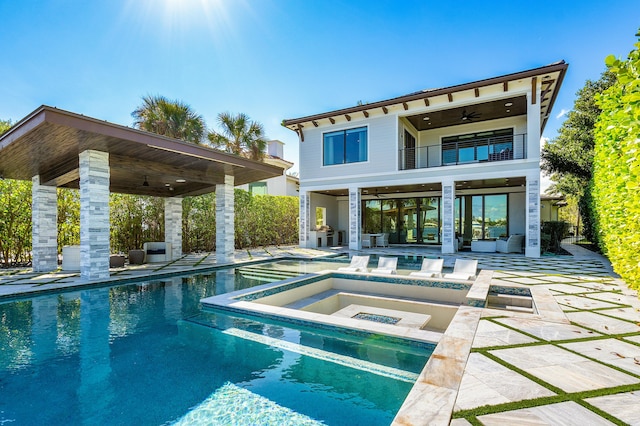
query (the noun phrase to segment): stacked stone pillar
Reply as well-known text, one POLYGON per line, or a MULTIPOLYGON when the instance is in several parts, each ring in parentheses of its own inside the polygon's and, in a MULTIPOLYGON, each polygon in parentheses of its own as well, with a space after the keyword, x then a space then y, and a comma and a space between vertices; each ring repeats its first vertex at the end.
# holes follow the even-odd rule
POLYGON ((36 175, 32 179, 32 261, 34 272, 47 272, 56 270, 58 266, 57 227, 57 192, 55 186, 45 186, 40 184, 40 176, 36 175))
POLYGON ((234 212, 234 176, 225 175, 224 184, 216 184, 216 259, 217 263, 231 263, 234 261, 235 241, 234 212))
POLYGON ((299 246, 305 248, 309 248, 310 228, 310 194, 306 191, 300 191, 299 196, 299 246))
POLYGON ((361 223, 361 188, 353 187, 349 189, 349 250, 359 250, 362 248, 361 243, 361 232, 362 228, 361 223))
POLYGON ((88 280, 94 280, 109 278, 110 232, 109 192, 110 173, 108 153, 94 150, 87 150, 80 153, 79 157, 80 189, 80 260, 81 278, 88 280))
POLYGON ((165 224, 165 242, 171 243, 172 259, 176 260, 182 256, 182 198, 164 198, 165 224))
POLYGON ((441 238, 442 244, 441 252, 448 254, 457 252, 457 241, 455 237, 455 182, 452 180, 444 180, 442 183, 442 227, 443 229, 441 238))
POLYGON ((539 172, 531 173, 526 176, 526 227, 525 250, 525 257, 539 258, 541 254, 540 237, 541 232, 540 225, 540 177, 539 172))

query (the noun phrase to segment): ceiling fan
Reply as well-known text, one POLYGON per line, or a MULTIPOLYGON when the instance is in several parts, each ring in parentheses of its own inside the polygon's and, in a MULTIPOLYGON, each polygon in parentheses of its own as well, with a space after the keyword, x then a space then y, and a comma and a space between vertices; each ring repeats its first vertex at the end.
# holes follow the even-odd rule
POLYGON ((474 120, 480 117, 481 114, 477 112, 471 112, 467 113, 466 108, 462 110, 461 119, 463 121, 467 121, 469 122, 474 120))

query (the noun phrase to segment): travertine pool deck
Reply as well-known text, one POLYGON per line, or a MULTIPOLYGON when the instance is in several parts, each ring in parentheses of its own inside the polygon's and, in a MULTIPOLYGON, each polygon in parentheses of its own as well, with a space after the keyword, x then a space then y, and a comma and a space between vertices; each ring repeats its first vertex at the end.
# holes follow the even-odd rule
MULTIPOLYGON (((613 273, 606 259, 575 246, 564 245, 574 256, 553 256, 531 259, 518 255, 488 254, 465 252, 445 256, 445 266, 452 266, 456 258, 478 258, 479 268, 494 270, 491 285, 524 286, 534 291, 546 289, 548 297, 558 304, 560 310, 543 316, 502 310, 465 307, 458 326, 453 328, 436 354, 433 371, 438 375, 421 375, 417 383, 429 396, 411 401, 411 423, 403 423, 397 418, 396 424, 509 425, 521 424, 542 425, 581 425, 640 424, 640 301, 637 294, 613 273)), ((104 284, 83 282, 76 273, 35 274, 26 270, 0 270, 0 298, 41 291, 54 291, 61 288, 104 284)), ((112 271, 112 281, 159 277, 216 267, 215 254, 193 254, 167 264, 149 264, 112 271)), ((327 251, 286 247, 236 251, 236 263, 284 257, 310 258, 325 255, 327 251)), ((440 252, 430 248, 393 246, 385 249, 370 249, 362 252, 402 256, 438 256, 440 252)))

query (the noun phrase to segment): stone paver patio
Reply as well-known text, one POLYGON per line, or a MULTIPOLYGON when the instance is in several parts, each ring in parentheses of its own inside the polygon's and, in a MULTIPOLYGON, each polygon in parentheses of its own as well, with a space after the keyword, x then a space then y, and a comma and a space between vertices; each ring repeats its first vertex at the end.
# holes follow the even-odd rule
MULTIPOLYGON (((469 357, 460 382, 450 424, 455 425, 483 424, 488 425, 579 425, 640 424, 640 302, 636 291, 630 290, 623 281, 616 277, 606 259, 574 246, 564 246, 574 256, 552 256, 532 259, 517 255, 490 254, 463 252, 445 257, 445 266, 452 266, 456 258, 478 259, 480 269, 494 269, 492 284, 547 289, 563 313, 561 318, 539 318, 530 314, 484 309, 478 324, 469 357)), ((55 291, 68 286, 89 285, 73 273, 36 274, 23 270, 0 270, 0 298, 12 297, 17 294, 44 291, 55 291)), ((215 254, 191 254, 168 264, 150 264, 113 270, 110 282, 163 276, 181 272, 202 270, 216 266, 215 254)), ((326 255, 327 251, 287 247, 236 251, 236 263, 290 256, 308 258, 326 255)), ((440 251, 419 247, 392 247, 366 252, 402 256, 438 256, 440 251)), ((423 424, 439 424, 443 422, 426 422, 423 424)))

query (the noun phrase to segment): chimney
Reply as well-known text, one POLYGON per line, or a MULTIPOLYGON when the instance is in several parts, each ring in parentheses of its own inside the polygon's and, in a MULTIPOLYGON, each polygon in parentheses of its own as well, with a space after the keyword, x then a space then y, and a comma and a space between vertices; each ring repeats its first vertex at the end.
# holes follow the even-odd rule
POLYGON ((283 156, 283 149, 284 143, 278 140, 270 140, 268 143, 267 151, 268 155, 279 158, 284 159, 283 156))

